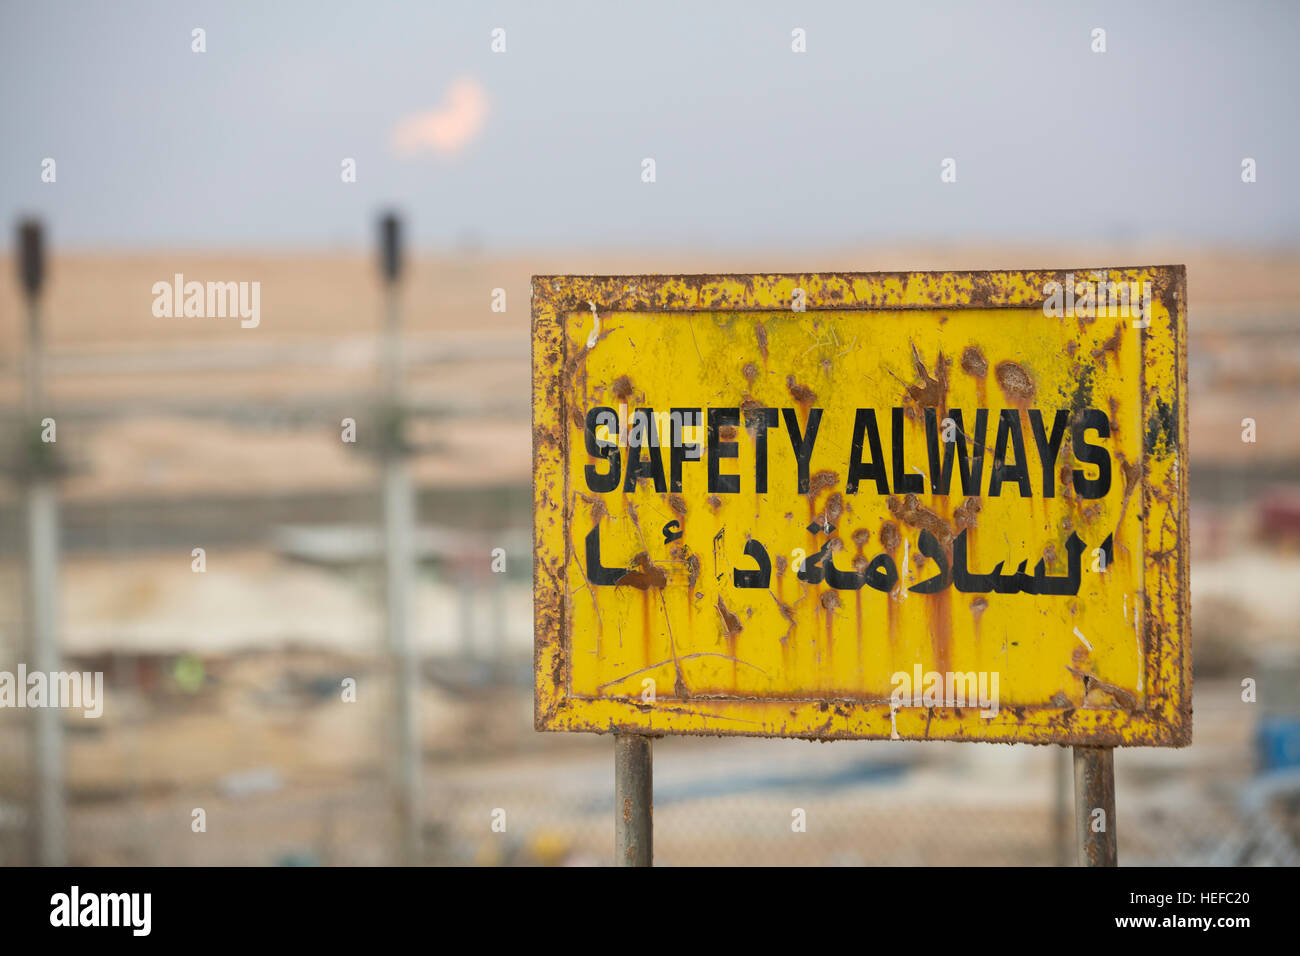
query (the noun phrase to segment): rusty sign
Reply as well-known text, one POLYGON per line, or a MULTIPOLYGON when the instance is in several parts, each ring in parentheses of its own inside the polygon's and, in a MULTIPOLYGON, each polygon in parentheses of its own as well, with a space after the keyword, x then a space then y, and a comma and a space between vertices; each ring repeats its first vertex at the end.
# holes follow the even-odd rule
POLYGON ((1185 269, 1175 266, 1050 272, 548 277, 533 278, 533 368, 536 726, 545 730, 1180 746, 1190 742, 1190 653, 1188 641, 1186 323, 1185 269))

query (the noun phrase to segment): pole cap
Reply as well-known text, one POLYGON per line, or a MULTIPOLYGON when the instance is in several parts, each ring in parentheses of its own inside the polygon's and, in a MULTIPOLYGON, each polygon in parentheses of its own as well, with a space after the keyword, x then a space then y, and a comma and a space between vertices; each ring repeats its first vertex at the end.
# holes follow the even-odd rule
POLYGON ((380 240, 381 270, 385 280, 391 283, 396 282, 400 275, 402 264, 401 233, 401 222, 397 214, 389 212, 383 215, 380 221, 380 240))
POLYGON ((33 218, 21 220, 18 227, 19 239, 19 248, 18 263, 21 282, 28 298, 35 298, 40 292, 44 278, 44 250, 43 231, 40 221, 33 218))

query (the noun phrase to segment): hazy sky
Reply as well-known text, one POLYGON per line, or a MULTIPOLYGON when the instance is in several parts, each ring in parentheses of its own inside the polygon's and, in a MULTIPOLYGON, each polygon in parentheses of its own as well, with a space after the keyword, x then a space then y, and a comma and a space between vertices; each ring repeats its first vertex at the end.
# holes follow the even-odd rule
POLYGON ((920 239, 1176 239, 1245 242, 1300 239, 1300 3, 1106 3, 628 2, 47 2, 0 0, 0 200, 6 246, 19 213, 39 212, 61 246, 370 246, 376 208, 393 203, 408 213, 415 242, 440 247, 472 234, 486 247, 845 244, 920 239), (1241 182, 1242 158, 1257 160, 1257 183, 1241 182), (357 182, 341 182, 343 158, 356 158, 357 182), (941 162, 956 159, 957 182, 940 182, 941 162), (57 182, 40 181, 45 157, 56 159, 57 182), (206 30, 206 53, 191 52, 193 28, 206 30), (795 27, 806 30, 807 53, 790 50, 795 27), (506 53, 492 53, 492 29, 505 29, 506 53), (1106 29, 1106 53, 1091 52, 1095 27, 1106 29), (656 162, 654 184, 641 182, 645 157, 656 162))

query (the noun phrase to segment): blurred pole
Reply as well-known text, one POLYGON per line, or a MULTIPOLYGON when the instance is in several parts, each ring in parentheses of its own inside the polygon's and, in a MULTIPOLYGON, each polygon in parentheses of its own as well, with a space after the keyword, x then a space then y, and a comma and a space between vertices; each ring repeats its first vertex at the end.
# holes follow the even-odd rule
POLYGON ((615 734, 615 820, 616 824, 615 865, 623 867, 651 867, 653 862, 653 806, 652 741, 650 737, 632 734, 615 734))
POLYGON ((457 573, 457 582, 461 659, 468 664, 475 660, 475 625, 474 604, 479 592, 474 569, 466 563, 461 565, 457 573))
MULTIPOLYGON (((61 669, 57 612, 59 544, 59 524, 57 493, 48 460, 39 444, 44 407, 43 356, 40 297, 44 276, 43 234, 39 221, 25 220, 19 226, 20 274, 29 310, 25 371, 23 435, 27 458, 28 599, 31 670, 49 675, 61 669)), ((65 797, 61 711, 53 705, 34 709, 32 719, 37 863, 46 867, 66 864, 65 797)))
MULTIPOLYGON (((507 630, 507 568, 500 572, 493 570, 488 576, 491 581, 491 637, 493 648, 495 680, 499 684, 513 684, 513 661, 509 660, 509 652, 507 630)), ((503 530, 510 526, 511 504, 509 492, 503 487, 496 492, 497 504, 497 514, 503 516, 504 520, 499 527, 503 530)))
POLYGON ((1050 844, 1056 866, 1071 866, 1070 785, 1071 764, 1069 752, 1064 746, 1058 745, 1053 747, 1052 762, 1053 810, 1051 822, 1050 844))
POLYGON ((385 281, 386 315, 382 346, 382 373, 386 387, 383 458, 383 508, 384 512, 387 640, 394 686, 394 747, 397 805, 401 839, 400 858, 407 866, 423 862, 420 820, 420 749, 416 731, 417 681, 409 637, 410 599, 413 564, 412 536, 415 510, 412 486, 405 462, 401 340, 397 293, 402 261, 400 222, 394 213, 381 218, 381 269, 385 281))
POLYGON ((1073 752, 1076 829, 1080 865, 1090 867, 1117 867, 1117 831, 1115 810, 1114 749, 1109 747, 1074 746, 1073 752))
POLYGON ((498 683, 508 683, 510 675, 507 657, 508 653, 506 631, 506 600, 507 594, 503 573, 491 573, 490 597, 491 629, 495 677, 498 683))

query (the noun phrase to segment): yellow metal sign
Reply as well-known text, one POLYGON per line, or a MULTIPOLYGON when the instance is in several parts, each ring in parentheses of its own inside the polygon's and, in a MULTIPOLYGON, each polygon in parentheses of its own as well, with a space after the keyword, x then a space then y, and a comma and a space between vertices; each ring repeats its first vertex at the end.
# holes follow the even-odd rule
POLYGON ((1186 292, 1182 266, 1047 272, 581 277, 533 279, 536 725, 539 729, 843 738, 949 739, 1109 745, 1186 745, 1191 734, 1187 588, 1186 292))

